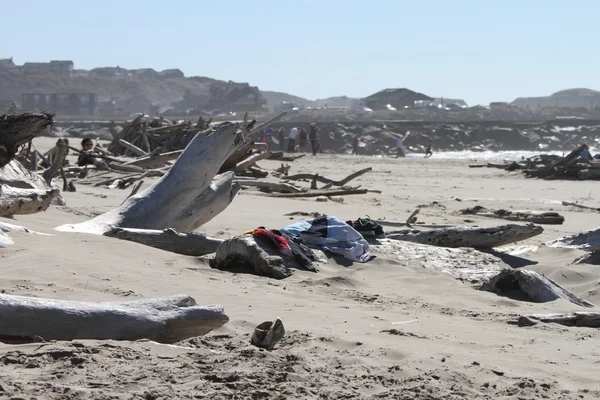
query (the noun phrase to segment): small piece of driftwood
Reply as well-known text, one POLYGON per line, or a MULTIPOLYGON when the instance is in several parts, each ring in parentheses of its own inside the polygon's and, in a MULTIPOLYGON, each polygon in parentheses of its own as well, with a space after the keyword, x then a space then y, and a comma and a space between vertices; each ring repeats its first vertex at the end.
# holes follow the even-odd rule
POLYGON ((354 179, 368 172, 372 171, 372 167, 369 167, 356 172, 349 175, 345 178, 338 181, 326 178, 317 174, 303 174, 289 175, 284 178, 286 180, 315 180, 327 184, 331 184, 335 186, 344 186, 354 179))
POLYGON ((297 198, 318 197, 322 196, 327 197, 336 196, 353 195, 364 194, 368 193, 368 189, 342 189, 324 190, 313 190, 296 193, 283 193, 270 195, 274 197, 289 198, 297 198))
POLYGON ((302 192, 302 189, 290 184, 286 183, 269 182, 265 181, 251 180, 244 180, 246 179, 238 181, 242 187, 255 187, 265 191, 271 192, 288 193, 298 193, 302 192))
POLYGON ((503 219, 511 221, 531 222, 538 224, 551 224, 556 225, 564 223, 565 217, 555 212, 514 211, 501 209, 495 210, 490 210, 480 206, 476 206, 474 207, 468 208, 458 211, 462 215, 475 215, 492 218, 503 219))
POLYGON ((540 322, 545 323, 554 323, 571 327, 579 327, 600 328, 600 313, 594 312, 571 312, 573 313, 557 314, 539 314, 527 315, 519 317, 518 322, 518 326, 530 326, 535 325, 540 322))

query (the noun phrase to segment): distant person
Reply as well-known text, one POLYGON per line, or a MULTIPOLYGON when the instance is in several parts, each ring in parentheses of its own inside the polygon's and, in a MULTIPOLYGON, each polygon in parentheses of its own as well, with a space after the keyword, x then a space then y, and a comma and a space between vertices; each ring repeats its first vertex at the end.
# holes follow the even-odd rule
POLYGON ((358 135, 355 135, 352 140, 352 146, 353 148, 352 155, 358 155, 359 153, 359 140, 358 135))
POLYGON ((291 153, 294 153, 295 151, 296 139, 299 133, 298 129, 297 127, 293 127, 290 132, 289 136, 288 137, 288 147, 287 151, 291 153))
POLYGON ((589 146, 588 145, 584 145, 583 149, 580 153, 579 156, 583 159, 588 161, 593 160, 593 158, 589 150, 589 146))
POLYGON ((78 166, 95 165, 97 161, 93 151, 93 143, 92 139, 88 138, 84 138, 81 142, 82 151, 80 153, 78 157, 77 164, 78 166))
POLYGON ((407 135, 403 136, 404 135, 398 135, 397 138, 396 145, 397 149, 397 153, 396 158, 401 157, 405 157, 406 154, 405 153, 403 142, 407 135))
POLYGON ((266 146, 266 151, 270 151, 270 147, 272 134, 272 129, 268 128, 265 131, 264 136, 262 141, 266 146))
POLYGON ((304 126, 301 126, 298 138, 299 142, 299 147, 302 152, 306 151, 307 140, 308 138, 308 134, 304 126))
POLYGON ((432 139, 430 138, 428 142, 428 144, 425 151, 425 157, 423 158, 428 158, 432 156, 433 155, 432 150, 432 139))
POLYGON ((285 131, 283 127, 281 127, 278 131, 278 137, 279 141, 280 151, 284 151, 285 149, 285 131))
POLYGON ((311 145, 313 156, 316 156, 318 151, 320 150, 320 143, 319 138, 318 129, 315 123, 311 123, 309 129, 309 138, 311 145))

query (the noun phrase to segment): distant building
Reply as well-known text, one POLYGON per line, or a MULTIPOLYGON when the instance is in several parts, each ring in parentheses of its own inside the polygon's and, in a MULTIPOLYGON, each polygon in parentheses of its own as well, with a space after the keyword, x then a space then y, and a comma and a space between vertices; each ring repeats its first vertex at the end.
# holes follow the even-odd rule
POLYGON ((27 62, 25 63, 24 63, 22 68, 24 73, 27 74, 47 74, 51 72, 51 68, 50 63, 27 62))
POLYGON ((181 70, 177 69, 168 69, 162 71, 158 73, 158 77, 161 79, 184 78, 185 77, 184 73, 181 70))
POLYGON ((362 101, 366 107, 375 110, 389 110, 390 106, 397 109, 410 108, 414 107, 416 101, 424 100, 429 101, 433 100, 433 98, 417 92, 404 88, 397 89, 385 89, 362 99, 362 101))
POLYGON ((73 72, 74 65, 73 61, 67 60, 53 60, 49 62, 50 66, 50 71, 56 75, 65 76, 71 76, 73 72))
POLYGON ((12 70, 17 68, 16 64, 13 61, 13 57, 6 59, 0 59, 0 70, 12 70))
POLYGON ((89 71, 89 76, 92 77, 115 78, 125 78, 129 76, 129 72, 125 69, 118 66, 116 67, 105 67, 95 68, 89 71))
POLYGON ((62 92, 52 93, 26 93, 22 94, 22 109, 25 111, 50 111, 65 115, 94 115, 97 105, 97 98, 95 94, 75 89, 71 90, 63 90, 62 92))
POLYGON ((210 109, 224 109, 228 111, 256 111, 266 107, 266 101, 257 87, 250 86, 248 83, 237 83, 231 81, 227 82, 214 82, 211 86, 209 92, 209 101, 207 105, 210 109))
POLYGON ((129 70, 133 78, 144 79, 152 79, 154 80, 158 78, 158 72, 153 69, 149 68, 141 68, 143 69, 139 69, 129 70))
POLYGON ((462 99, 440 98, 434 98, 429 104, 430 107, 445 107, 449 106, 459 108, 466 108, 468 107, 467 103, 463 100, 462 99))
POLYGON ((141 113, 149 115, 155 115, 158 111, 158 107, 154 105, 151 101, 139 95, 130 96, 130 97, 114 99, 113 102, 113 115, 122 116, 128 116, 135 113, 141 113))
POLYGON ((489 104, 489 108, 492 110, 500 110, 507 109, 508 107, 508 103, 506 102, 492 102, 490 103, 489 104))

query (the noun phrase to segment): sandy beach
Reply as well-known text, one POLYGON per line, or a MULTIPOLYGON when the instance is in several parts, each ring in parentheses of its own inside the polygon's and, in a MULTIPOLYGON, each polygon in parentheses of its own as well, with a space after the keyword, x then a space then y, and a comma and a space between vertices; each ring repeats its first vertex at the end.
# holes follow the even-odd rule
MULTIPOLYGON (((121 301, 181 294, 191 295, 200 304, 221 304, 231 321, 211 334, 170 345, 146 341, 82 341, 0 345, 0 398, 55 399, 365 399, 591 399, 600 397, 600 382, 597 378, 600 343, 598 330, 549 324, 523 327, 508 323, 525 314, 583 311, 581 307, 561 300, 545 303, 525 302, 477 290, 479 284, 457 279, 455 275, 435 266, 509 267, 500 257, 471 250, 449 251, 445 262, 435 262, 413 245, 373 246, 374 260, 367 263, 338 263, 332 258, 315 273, 299 270, 283 281, 210 269, 208 259, 183 256, 130 242, 94 235, 57 232, 52 229, 62 224, 81 222, 118 206, 131 191, 75 183, 78 191, 64 194, 67 206, 51 206, 46 212, 3 220, 49 235, 10 233, 15 245, 0 251, 3 269, 0 288, 6 294, 84 301, 121 301), (251 346, 250 335, 259 322, 281 318, 288 333, 272 352, 251 346)), ((563 225, 544 225, 544 234, 501 250, 525 268, 542 273, 591 303, 600 304, 600 270, 594 265, 572 263, 583 251, 546 247, 544 242, 600 226, 600 213, 566 207, 560 203, 566 199, 600 207, 600 192, 593 182, 525 179, 520 172, 468 168, 470 160, 358 157, 338 155, 307 156, 290 164, 292 173, 311 172, 338 179, 367 166, 374 169, 352 183, 382 192, 344 197, 343 204, 305 199, 276 199, 254 190, 241 190, 229 207, 198 231, 212 237, 229 238, 260 226, 279 228, 303 218, 284 215, 295 211, 318 212, 347 220, 362 217, 403 221, 420 206, 419 222, 471 226, 503 225, 503 220, 456 214, 461 209, 478 205, 490 208, 560 212, 567 219, 563 225)), ((40 151, 51 147, 56 139, 36 138, 33 143, 40 151)), ((263 159, 260 167, 273 172, 281 163, 263 159)), ((145 178, 144 188, 154 180, 145 178)))

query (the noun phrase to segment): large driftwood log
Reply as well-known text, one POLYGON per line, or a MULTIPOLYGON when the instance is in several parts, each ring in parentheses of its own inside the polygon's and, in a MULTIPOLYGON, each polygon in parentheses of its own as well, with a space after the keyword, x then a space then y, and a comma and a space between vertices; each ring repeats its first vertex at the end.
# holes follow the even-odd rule
POLYGON ((471 208, 467 208, 459 211, 460 214, 465 215, 476 215, 486 217, 502 219, 513 221, 530 222, 540 224, 563 224, 565 218, 561 215, 555 212, 544 212, 522 211, 514 211, 501 209, 495 210, 489 210, 484 207, 476 206, 471 208))
POLYGON ((215 253, 223 240, 207 237, 203 235, 190 233, 179 233, 172 229, 158 230, 137 229, 129 228, 115 228, 105 233, 105 236, 113 237, 138 243, 183 255, 194 256, 200 256, 208 254, 215 253))
POLYGON ((580 298, 573 293, 564 288, 552 280, 534 271, 520 269, 510 270, 507 269, 502 271, 480 287, 480 290, 492 292, 499 294, 517 291, 526 296, 529 300, 540 303, 552 301, 561 298, 580 306, 585 307, 594 307, 594 304, 580 298))
POLYGON ((12 160, 18 152, 20 147, 25 144, 30 142, 45 129, 53 123, 53 115, 48 113, 24 113, 18 114, 0 115, 0 167, 4 166, 12 160))
POLYGON ((126 124, 121 131, 116 135, 108 146, 108 150, 114 154, 120 153, 121 146, 119 140, 125 138, 139 126, 144 115, 140 114, 134 119, 126 124))
POLYGON ((518 326, 530 326, 535 325, 539 322, 548 323, 553 323, 573 327, 581 327, 600 328, 600 313, 594 312, 572 312, 574 313, 558 314, 538 314, 522 316, 518 319, 518 326))
POLYGON ((45 192, 37 189, 26 189, 16 188, 6 185, 0 185, 0 217, 10 217, 19 214, 31 214, 45 211, 50 205, 53 199, 58 196, 59 192, 58 188, 49 189, 45 192))
POLYGON ((148 188, 129 198, 120 206, 91 220, 76 225, 65 225, 55 228, 61 231, 82 232, 102 234, 116 227, 147 229, 164 229, 171 228, 181 232, 191 232, 212 219, 229 205, 239 189, 239 185, 233 182, 234 173, 230 172, 215 176, 221 165, 241 143, 243 139, 241 132, 234 123, 223 123, 207 131, 199 133, 191 141, 171 169, 160 179, 148 188))
POLYGON ((589 230, 581 233, 560 238, 546 243, 547 246, 552 247, 577 248, 584 250, 592 251, 600 247, 600 228, 589 230))
POLYGON ((521 225, 513 224, 509 224, 496 227, 488 228, 480 228, 460 227, 431 230, 407 230, 391 231, 386 234, 386 238, 444 247, 456 248, 461 247, 484 248, 492 248, 528 239, 543 232, 543 228, 532 224, 521 225))
POLYGON ((127 302, 87 302, 65 301, 5 295, 0 295, 0 337, 31 339, 37 336, 47 340, 100 339, 131 340, 148 339, 164 342, 173 342, 205 334, 227 323, 228 319, 220 305, 198 306, 193 298, 184 295, 127 302))
POLYGON ((369 167, 356 172, 349 175, 345 178, 338 181, 330 179, 320 176, 317 174, 299 174, 286 176, 284 179, 287 180, 315 180, 327 184, 331 184, 335 186, 344 186, 354 179, 372 170, 373 168, 369 167))
POLYGON ((68 152, 68 144, 62 139, 58 139, 54 148, 50 150, 53 156, 48 158, 51 164, 43 173, 43 178, 50 187, 52 184, 52 180, 58 176, 63 166, 64 161, 66 156, 68 152))

